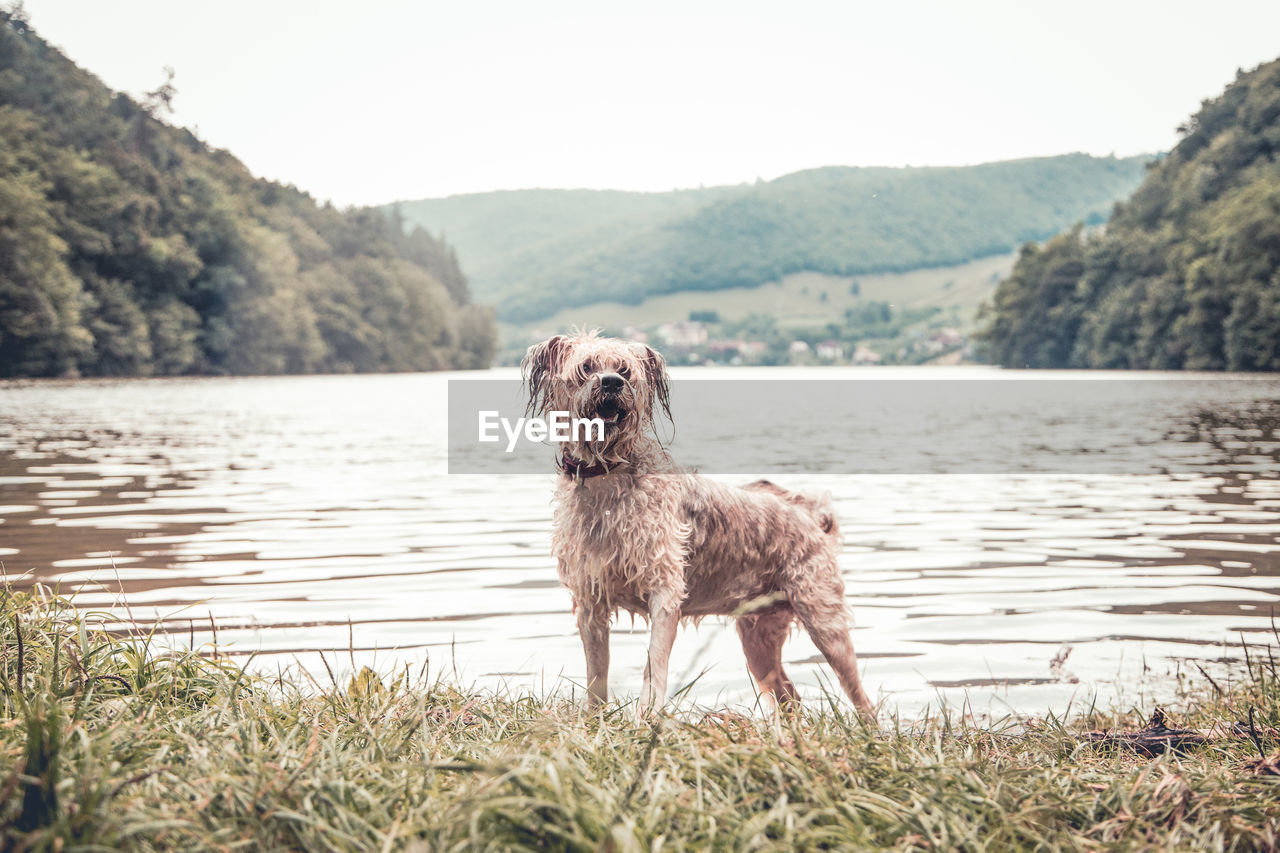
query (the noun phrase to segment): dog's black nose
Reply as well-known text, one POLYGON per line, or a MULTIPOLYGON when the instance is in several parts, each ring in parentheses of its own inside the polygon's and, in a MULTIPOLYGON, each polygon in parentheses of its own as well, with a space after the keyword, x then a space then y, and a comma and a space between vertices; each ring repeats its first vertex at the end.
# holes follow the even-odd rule
POLYGON ((599 376, 599 381, 603 390, 609 392, 617 392, 621 390, 625 383, 624 379, 617 373, 606 373, 599 376))

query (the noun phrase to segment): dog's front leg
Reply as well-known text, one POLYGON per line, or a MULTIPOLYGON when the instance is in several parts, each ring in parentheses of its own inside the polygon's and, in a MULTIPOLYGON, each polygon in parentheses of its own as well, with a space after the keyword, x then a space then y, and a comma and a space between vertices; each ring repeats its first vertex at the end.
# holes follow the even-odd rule
POLYGON ((606 702, 608 687, 610 611, 600 603, 580 605, 577 612, 577 622, 585 653, 587 676, 588 704, 593 707, 606 702))
POLYGON ((680 616, 680 603, 676 596, 669 591, 662 591, 653 594, 650 600, 650 640, 639 712, 646 713, 661 706, 666 696, 669 664, 680 616))

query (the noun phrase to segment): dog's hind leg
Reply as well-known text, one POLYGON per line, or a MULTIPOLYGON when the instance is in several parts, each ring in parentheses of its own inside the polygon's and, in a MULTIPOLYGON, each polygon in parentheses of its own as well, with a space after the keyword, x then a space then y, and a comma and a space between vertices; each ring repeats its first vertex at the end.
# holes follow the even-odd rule
POLYGON ((776 606, 759 612, 746 614, 736 619, 736 627, 742 643, 749 671, 762 692, 769 693, 780 708, 790 707, 799 703, 799 695, 794 685, 783 669, 781 657, 782 648, 795 616, 794 610, 786 606, 776 606))
POLYGON ((666 696, 669 662, 680 618, 680 605, 675 595, 669 590, 663 590, 653 594, 650 600, 650 640, 639 709, 642 714, 662 706, 666 696))
POLYGON ((827 566, 808 564, 793 576, 797 579, 787 590, 789 602, 812 639, 836 674, 845 692, 864 717, 874 721, 875 716, 874 706, 861 683, 855 651, 851 640, 847 606, 844 599, 844 585, 834 564, 827 566))
POLYGON ((607 701, 608 688, 610 611, 599 603, 594 605, 586 604, 579 604, 577 610, 577 622, 585 654, 587 673, 588 704, 593 707, 607 701))

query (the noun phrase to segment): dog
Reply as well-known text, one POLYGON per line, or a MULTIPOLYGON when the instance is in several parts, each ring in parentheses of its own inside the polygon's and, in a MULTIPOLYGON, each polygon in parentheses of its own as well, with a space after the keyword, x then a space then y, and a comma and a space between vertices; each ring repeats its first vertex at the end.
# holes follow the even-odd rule
POLYGON ((586 659, 588 703, 593 707, 607 700, 610 623, 620 609, 648 620, 650 639, 639 708, 643 713, 661 707, 666 698, 669 659, 679 623, 711 615, 734 616, 751 676, 780 709, 798 705, 799 694, 782 667, 781 650, 795 620, 801 623, 834 671, 854 706, 870 720, 875 710, 860 680, 837 557, 842 543, 830 499, 789 492, 765 480, 735 488, 677 467, 658 438, 655 416, 659 409, 670 420, 668 373, 662 355, 645 345, 585 332, 556 336, 528 348, 521 365, 530 414, 568 412, 570 417, 604 421, 604 439, 588 431, 561 445, 552 540, 560 580, 570 592, 586 659))

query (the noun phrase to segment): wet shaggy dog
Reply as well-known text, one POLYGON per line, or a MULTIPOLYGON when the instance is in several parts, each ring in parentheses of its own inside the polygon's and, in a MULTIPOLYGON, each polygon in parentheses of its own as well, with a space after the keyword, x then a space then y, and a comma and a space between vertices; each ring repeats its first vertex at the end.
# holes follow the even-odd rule
POLYGON ((716 615, 734 615, 749 669, 759 688, 784 706, 799 701, 796 688, 783 670, 780 651, 794 621, 799 620, 833 669, 846 693, 863 714, 873 718, 873 706, 860 681, 837 556, 840 546, 838 527, 829 499, 790 492, 763 480, 740 489, 709 480, 676 467, 657 438, 654 420, 658 407, 670 417, 665 362, 653 348, 591 333, 558 336, 529 348, 521 364, 532 414, 566 411, 573 418, 601 418, 605 423, 604 439, 586 435, 562 445, 552 541, 561 581, 571 593, 586 657, 588 694, 592 704, 606 701, 610 622, 620 608, 648 619, 651 633, 640 706, 644 711, 661 705, 666 697, 669 659, 680 620, 716 615))

